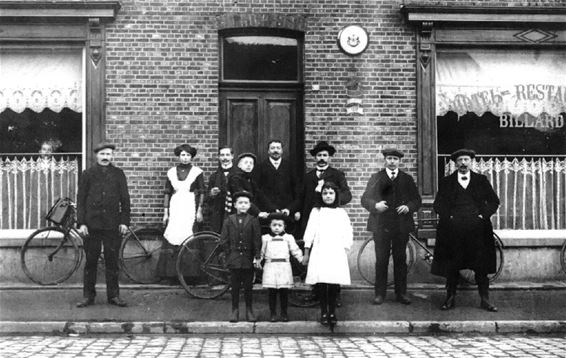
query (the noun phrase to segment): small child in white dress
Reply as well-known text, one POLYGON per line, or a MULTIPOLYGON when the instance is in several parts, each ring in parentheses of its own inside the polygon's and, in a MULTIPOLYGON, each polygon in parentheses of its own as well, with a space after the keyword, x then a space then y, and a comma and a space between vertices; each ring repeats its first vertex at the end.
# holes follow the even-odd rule
POLYGON ((269 216, 271 233, 262 235, 261 258, 265 260, 262 281, 263 287, 268 288, 268 292, 270 315, 271 322, 277 322, 276 310, 277 296, 279 292, 281 309, 280 316, 280 320, 284 322, 289 321, 287 312, 288 302, 288 291, 294 284, 290 255, 291 253, 300 263, 303 259, 302 251, 296 243, 293 236, 285 232, 285 224, 288 217, 282 213, 271 213, 269 216))
POLYGON ((321 190, 321 203, 319 207, 314 207, 310 215, 303 238, 305 246, 305 252, 303 264, 308 266, 305 283, 315 285, 320 302, 321 312, 320 324, 334 326, 337 322, 335 311, 337 297, 340 285, 349 285, 351 281, 347 254, 353 243, 353 229, 349 218, 345 210, 339 207, 338 188, 333 182, 325 182, 321 190))

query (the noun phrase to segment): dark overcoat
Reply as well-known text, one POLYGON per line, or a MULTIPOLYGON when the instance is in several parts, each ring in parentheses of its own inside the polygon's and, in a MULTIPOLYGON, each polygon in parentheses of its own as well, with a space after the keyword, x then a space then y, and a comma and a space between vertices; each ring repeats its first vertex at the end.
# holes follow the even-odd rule
POLYGON ((77 196, 77 225, 87 225, 89 230, 118 230, 118 225, 123 224, 129 226, 130 222, 130 197, 128 192, 127 181, 124 172, 120 169, 110 164, 104 171, 101 165, 97 164, 83 171, 80 178, 77 196))
POLYGON ((329 166, 319 179, 317 175, 315 168, 305 174, 297 199, 293 205, 293 212, 301 211, 300 231, 298 235, 298 238, 302 239, 310 214, 314 206, 320 204, 321 200, 320 193, 315 192, 319 180, 322 179, 326 182, 330 181, 338 186, 339 193, 340 205, 347 205, 353 198, 344 173, 337 169, 329 166))
MULTIPOLYGON (((436 240, 431 273, 437 275, 446 277, 453 264, 451 252, 454 252, 460 248, 454 246, 454 242, 451 231, 451 209, 454 204, 456 194, 457 186, 459 186, 457 172, 455 172, 449 176, 445 177, 440 180, 439 187, 433 206, 440 219, 437 228, 436 240)), ((475 253, 480 259, 481 270, 493 274, 496 270, 496 257, 495 244, 493 234, 493 229, 490 218, 497 210, 500 202, 498 197, 488 180, 484 175, 470 172, 470 182, 467 189, 470 193, 482 217, 483 228, 481 237, 476 238, 481 241, 479 246, 483 252, 475 253)))
MULTIPOLYGON (((232 196, 235 192, 246 191, 253 194, 253 198, 251 201, 251 206, 248 213, 256 217, 260 212, 260 207, 269 212, 275 211, 275 208, 271 207, 269 203, 265 199, 264 195, 257 184, 255 177, 255 173, 247 173, 239 168, 236 168, 235 173, 228 175, 228 189, 232 196)), ((232 211, 234 214, 235 210, 233 207, 232 211)))
POLYGON ((367 224, 367 230, 377 234, 384 226, 392 224, 390 220, 386 220, 386 216, 394 215, 399 216, 399 227, 400 233, 408 233, 412 231, 414 227, 413 213, 418 210, 421 204, 421 198, 412 176, 400 170, 396 178, 397 194, 396 202, 392 203, 392 195, 393 183, 384 168, 379 172, 372 175, 361 198, 361 202, 363 207, 370 212, 367 224), (375 208, 376 203, 385 200, 390 208, 380 214, 375 208), (410 211, 406 214, 398 215, 395 208, 401 205, 407 205, 410 211))
POLYGON ((261 241, 261 229, 258 218, 252 216, 247 213, 243 218, 243 224, 238 224, 237 214, 231 214, 225 221, 222 226, 221 239, 226 257, 226 264, 228 269, 249 269, 253 268, 253 258, 260 258, 262 242, 261 241))
POLYGON ((268 158, 255 167, 257 181, 258 185, 264 196, 266 202, 259 208, 265 211, 272 209, 289 209, 291 212, 291 206, 298 196, 299 186, 299 180, 293 167, 287 159, 282 159, 277 170, 268 158))
MULTIPOLYGON (((214 171, 209 178, 206 198, 209 211, 209 217, 211 230, 220 233, 222 225, 227 215, 225 208, 226 202, 226 197, 228 190, 228 180, 221 167, 214 171), (215 187, 220 188, 220 193, 215 196, 210 196, 210 190, 215 187)), ((228 176, 235 173, 237 167, 233 166, 228 172, 228 176)))

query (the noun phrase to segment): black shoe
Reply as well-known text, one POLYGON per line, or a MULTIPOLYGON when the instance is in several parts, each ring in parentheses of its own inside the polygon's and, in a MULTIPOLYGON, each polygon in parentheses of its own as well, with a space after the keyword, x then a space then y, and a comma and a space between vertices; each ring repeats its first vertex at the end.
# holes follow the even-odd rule
POLYGON ((282 312, 280 316, 280 321, 284 322, 288 322, 289 320, 288 316, 286 312, 284 313, 282 312))
POLYGON ((231 316, 229 320, 229 322, 235 323, 239 321, 239 310, 237 309, 233 309, 232 312, 231 316))
POLYGON ((112 305, 114 305, 120 307, 126 307, 127 305, 127 303, 123 300, 118 297, 109 298, 107 302, 112 305))
POLYGON ((440 309, 444 311, 447 310, 453 309, 455 306, 455 296, 453 295, 449 295, 443 304, 440 309))
POLYGON ((494 312, 498 312, 498 308, 490 303, 487 299, 482 299, 480 305, 481 308, 487 310, 485 311, 494 312))
POLYGON ((246 309, 246 318, 248 322, 256 322, 257 320, 251 308, 250 309, 246 309))
POLYGON ((409 297, 405 294, 400 294, 396 296, 396 301, 398 302, 406 305, 410 305, 412 302, 409 297))
POLYGON ((383 304, 384 300, 384 297, 382 296, 376 296, 372 303, 375 305, 379 305, 383 304))
POLYGON ((273 311, 270 315, 270 321, 273 322, 277 322, 277 317, 275 313, 273 311))
POLYGON ((83 308, 94 304, 95 303, 94 298, 86 298, 81 301, 77 303, 76 302, 76 307, 79 308, 83 308))
POLYGON ((337 324, 337 319, 335 314, 330 314, 328 318, 329 324, 334 326, 335 325, 337 324))
POLYGON ((323 326, 327 326, 329 325, 329 321, 328 316, 325 312, 324 314, 321 314, 320 322, 323 326))

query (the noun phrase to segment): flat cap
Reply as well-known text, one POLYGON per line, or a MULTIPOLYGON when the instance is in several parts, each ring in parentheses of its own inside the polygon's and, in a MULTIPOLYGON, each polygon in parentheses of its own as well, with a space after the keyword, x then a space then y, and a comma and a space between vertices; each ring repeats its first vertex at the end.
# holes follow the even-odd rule
POLYGON ((455 162, 461 156, 468 156, 473 159, 476 155, 476 153, 474 150, 470 149, 462 148, 463 149, 459 149, 451 154, 450 158, 455 162))
POLYGON ((94 147, 93 151, 96 153, 104 149, 110 149, 115 150, 116 148, 116 146, 115 145, 108 142, 100 142, 94 147))
POLYGON ((394 156, 399 158, 403 158, 404 156, 404 154, 398 150, 394 148, 387 148, 382 150, 382 153, 384 157, 390 156, 394 156))
POLYGON ((234 202, 240 197, 246 197, 251 200, 253 200, 253 195, 252 193, 248 191, 243 190, 237 192, 232 195, 232 201, 234 202))
POLYGON ((238 162, 243 158, 248 157, 252 158, 254 160, 254 164, 257 160, 257 159, 256 155, 250 152, 243 152, 245 153, 241 153, 238 157, 238 162))
POLYGON ((267 219, 271 221, 272 220, 282 220, 286 222, 286 223, 290 220, 289 216, 281 212, 273 212, 269 214, 267 219))

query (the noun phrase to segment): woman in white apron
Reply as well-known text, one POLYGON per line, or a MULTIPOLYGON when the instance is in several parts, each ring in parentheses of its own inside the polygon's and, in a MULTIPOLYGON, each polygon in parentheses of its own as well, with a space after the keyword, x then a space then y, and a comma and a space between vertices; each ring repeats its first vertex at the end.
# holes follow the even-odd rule
MULTIPOLYGON (((192 160, 196 154, 197 150, 186 143, 177 147, 174 152, 179 159, 179 164, 168 170, 164 204, 164 216, 163 221, 166 226, 164 237, 166 241, 162 247, 157 270, 160 277, 170 283, 175 283, 176 274, 176 260, 179 247, 183 241, 192 235, 194 223, 203 221, 202 209, 205 187, 202 169, 191 164, 192 160)), ((184 270, 185 276, 196 276, 196 267, 186 267, 184 270)))

